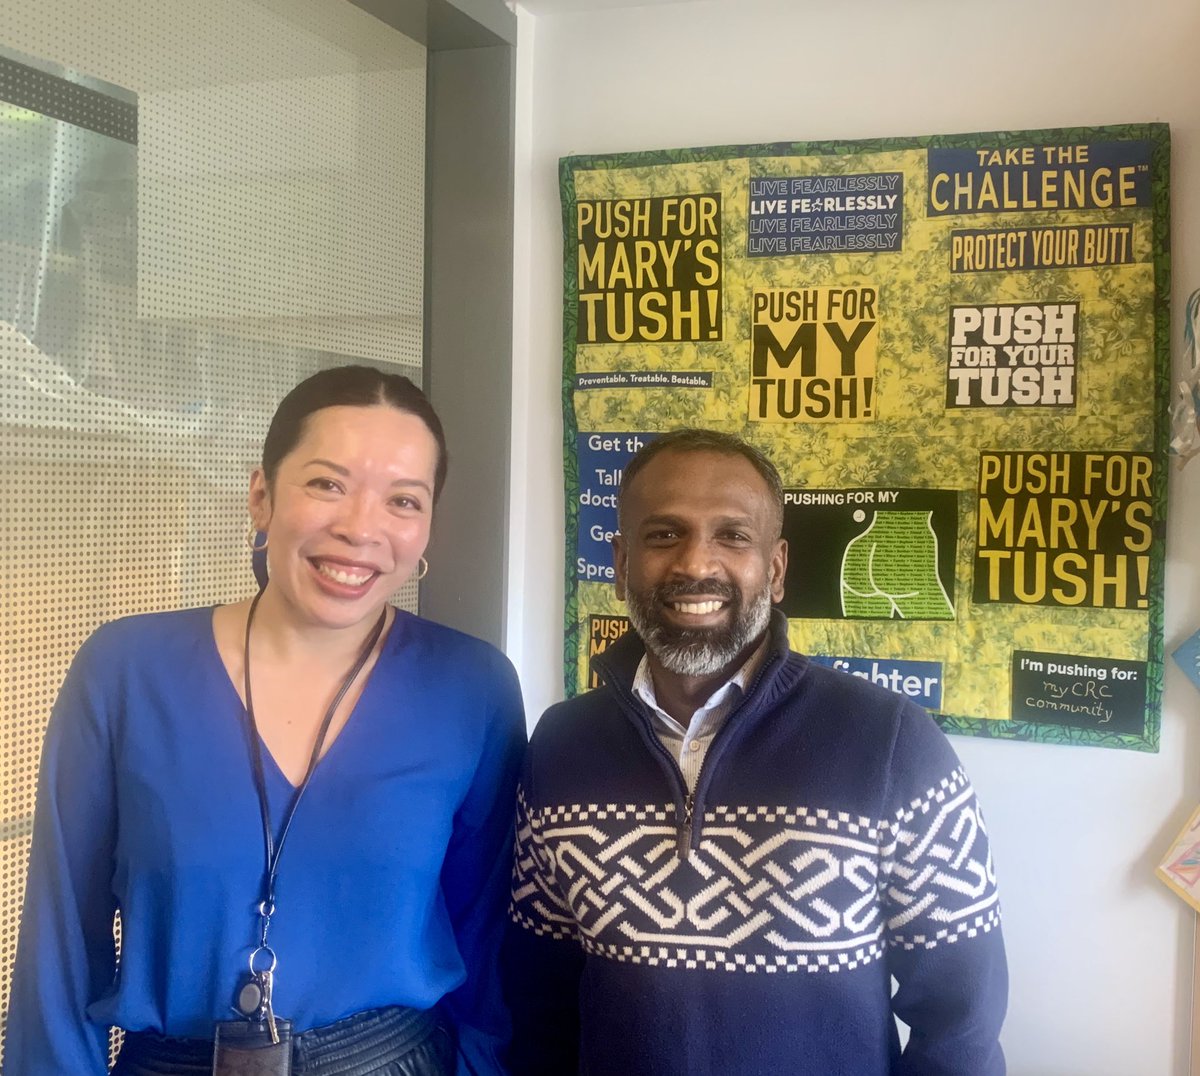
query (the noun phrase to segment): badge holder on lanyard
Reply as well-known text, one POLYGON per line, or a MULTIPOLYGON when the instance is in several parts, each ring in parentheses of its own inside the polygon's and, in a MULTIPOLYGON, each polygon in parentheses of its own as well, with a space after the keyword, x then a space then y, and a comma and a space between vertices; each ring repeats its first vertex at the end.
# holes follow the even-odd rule
POLYGON ((247 734, 262 824, 265 864, 262 893, 257 909, 259 924, 258 943, 248 959, 249 972, 237 995, 236 1008, 246 1019, 218 1022, 215 1027, 213 1069, 214 1076, 287 1076, 291 1070, 291 1022, 275 1016, 272 1000, 276 955, 268 942, 269 927, 275 911, 275 884, 282 849, 299 803, 315 771, 334 714, 378 642, 386 620, 385 607, 362 650, 324 715, 302 783, 295 789, 283 819, 277 844, 273 837, 264 775, 263 750, 253 709, 250 672, 250 629, 262 590, 253 599, 247 617, 244 648, 244 688, 247 734))

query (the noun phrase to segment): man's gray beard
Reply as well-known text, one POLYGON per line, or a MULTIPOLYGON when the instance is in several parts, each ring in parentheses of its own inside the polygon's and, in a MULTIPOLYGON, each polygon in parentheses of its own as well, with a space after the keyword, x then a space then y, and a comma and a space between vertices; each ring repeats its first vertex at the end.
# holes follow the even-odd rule
POLYGON ((771 607, 770 589, 768 585, 746 605, 736 609, 733 621, 728 628, 708 629, 680 629, 663 623, 659 616, 660 606, 655 590, 645 594, 627 593, 627 603, 631 624, 647 648, 668 671, 684 676, 703 677, 715 675, 727 669, 730 664, 764 633, 769 623, 771 607))

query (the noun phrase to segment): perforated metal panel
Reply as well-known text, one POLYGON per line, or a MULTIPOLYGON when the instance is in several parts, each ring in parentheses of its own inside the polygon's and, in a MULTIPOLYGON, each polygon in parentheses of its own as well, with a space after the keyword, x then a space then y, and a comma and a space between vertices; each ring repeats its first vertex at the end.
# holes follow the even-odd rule
MULTIPOLYGON (((291 385, 315 370, 353 360, 394 368, 420 381, 423 270, 425 50, 343 0, 90 0, 8 0, 0 27, 0 460, 7 478, 0 525, 0 1006, 5 1010, 22 895, 40 744, 54 695, 78 644, 102 621, 136 612, 238 600, 254 588, 245 536, 247 482, 274 406, 291 385)), ((416 586, 409 584, 396 603, 415 609, 416 586)))

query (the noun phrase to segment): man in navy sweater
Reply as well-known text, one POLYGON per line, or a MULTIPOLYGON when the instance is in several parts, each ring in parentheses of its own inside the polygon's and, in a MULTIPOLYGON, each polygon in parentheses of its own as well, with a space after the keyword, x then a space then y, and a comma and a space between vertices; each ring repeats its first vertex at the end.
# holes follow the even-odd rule
POLYGON ((633 630, 594 661, 604 686, 549 709, 532 735, 520 793, 509 946, 515 1028, 512 1068, 516 1076, 717 1076, 1001 1076, 1006 1068, 998 1037, 1006 1006, 1007 973, 988 836, 970 784, 944 735, 917 705, 861 679, 815 665, 788 647, 786 619, 771 606, 782 598, 787 552, 781 533, 783 498, 778 472, 758 451, 732 436, 683 429, 649 442, 624 471, 619 497, 619 534, 613 541, 618 597, 627 601, 633 630), (895 1016, 911 1029, 903 1050, 895 1016))

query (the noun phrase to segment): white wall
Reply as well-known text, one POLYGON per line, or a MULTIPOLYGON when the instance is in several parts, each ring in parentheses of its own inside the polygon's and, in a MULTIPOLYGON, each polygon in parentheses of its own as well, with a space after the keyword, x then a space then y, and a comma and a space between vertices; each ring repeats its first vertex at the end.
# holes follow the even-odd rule
MULTIPOLYGON (((556 164, 560 155, 688 146, 1167 121, 1173 133, 1174 328, 1177 362, 1184 299, 1200 282, 1200 107, 1195 56, 1200 44, 1200 9, 1194 0, 1011 0, 984 4, 970 0, 842 0, 709 0, 695 3, 521 18, 518 83, 516 318, 509 647, 521 673, 532 720, 562 693, 563 509, 560 399, 562 242, 556 164)), ((1152 875, 1154 864, 1200 795, 1200 697, 1169 662, 1161 754, 955 739, 990 819, 1001 877, 1013 988, 1004 1041, 1013 1076, 1156 1076, 1188 1073, 1193 917, 1152 875)), ((1172 478, 1168 555, 1166 641, 1169 650, 1200 624, 1200 471, 1200 460, 1172 478)))

